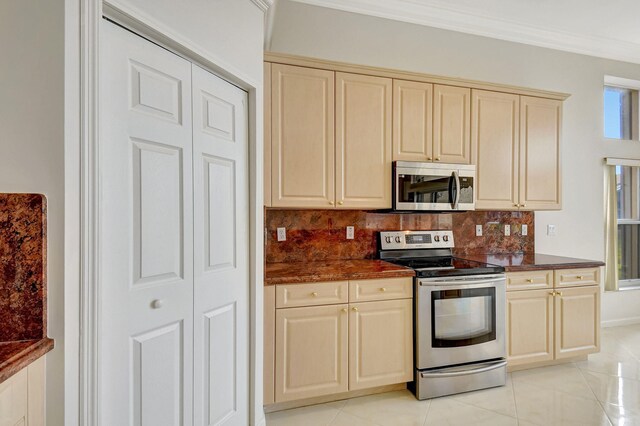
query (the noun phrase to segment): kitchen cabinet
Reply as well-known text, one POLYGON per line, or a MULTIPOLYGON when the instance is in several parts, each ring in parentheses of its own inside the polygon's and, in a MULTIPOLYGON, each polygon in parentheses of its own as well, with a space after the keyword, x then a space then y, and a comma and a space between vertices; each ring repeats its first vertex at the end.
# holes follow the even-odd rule
POLYGON ((471 164, 470 111, 471 103, 470 98, 471 90, 467 88, 402 80, 393 80, 393 113, 394 119, 393 160, 471 164))
POLYGON ((334 94, 335 77, 334 72, 322 70, 278 64, 272 64, 271 69, 271 206, 276 207, 308 207, 325 208, 335 203, 335 181, 334 94))
POLYGON ((278 285, 265 290, 265 333, 264 337, 265 361, 265 404, 290 401, 407 382, 412 381, 413 367, 413 320, 412 277, 278 285))
POLYGON ((539 362, 559 360, 584 356, 599 351, 600 339, 600 268, 580 268, 540 271, 514 272, 507 273, 507 357, 509 366, 533 365, 539 362))
POLYGON ((344 73, 336 73, 336 140, 336 205, 340 208, 391 208, 391 127, 392 79, 344 73))
POLYGON ((35 361, 27 367, 21 370, 0 384, 0 426, 42 426, 45 424, 44 415, 44 402, 45 388, 44 375, 45 363, 44 356, 35 361))
POLYGON ((271 129, 271 63, 265 62, 263 66, 264 68, 264 76, 263 80, 264 88, 263 110, 264 117, 263 121, 264 129, 263 137, 264 143, 263 153, 264 183, 263 182, 264 192, 263 198, 265 206, 270 207, 271 205, 271 191, 272 187, 271 172, 271 155, 272 151, 271 138, 272 134, 271 129))
POLYGON ((472 122, 472 144, 474 152, 473 160, 477 167, 477 187, 476 208, 485 209, 516 210, 553 210, 561 208, 561 197, 560 143, 562 102, 555 100, 488 91, 474 90, 472 94, 473 115, 472 122))

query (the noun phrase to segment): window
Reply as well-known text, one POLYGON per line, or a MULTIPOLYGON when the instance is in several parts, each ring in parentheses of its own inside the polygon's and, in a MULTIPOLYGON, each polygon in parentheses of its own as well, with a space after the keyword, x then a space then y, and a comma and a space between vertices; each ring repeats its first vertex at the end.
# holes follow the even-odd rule
POLYGON ((617 251, 618 263, 618 284, 620 288, 640 285, 640 228, 639 195, 640 191, 639 168, 628 166, 616 166, 617 215, 618 243, 617 251))
POLYGON ((638 107, 638 102, 640 87, 640 81, 633 80, 617 77, 605 76, 605 80, 603 100, 604 120, 604 136, 611 139, 630 140, 638 140, 639 129, 638 122, 640 111, 638 107))

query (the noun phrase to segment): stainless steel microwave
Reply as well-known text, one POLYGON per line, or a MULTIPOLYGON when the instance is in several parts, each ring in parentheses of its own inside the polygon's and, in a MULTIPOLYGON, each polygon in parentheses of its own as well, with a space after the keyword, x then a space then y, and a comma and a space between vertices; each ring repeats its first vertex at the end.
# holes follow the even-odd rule
POLYGON ((393 211, 431 211, 435 212, 452 211, 466 211, 475 209, 475 196, 476 166, 468 165, 397 161, 393 162, 393 211))

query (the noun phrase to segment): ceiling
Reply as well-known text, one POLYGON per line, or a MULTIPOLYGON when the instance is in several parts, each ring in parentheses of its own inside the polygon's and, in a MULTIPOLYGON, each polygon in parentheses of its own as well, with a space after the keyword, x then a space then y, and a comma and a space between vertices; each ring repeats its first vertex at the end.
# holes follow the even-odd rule
POLYGON ((426 0, 292 0, 303 3, 456 31, 594 56, 631 62, 640 63, 640 1, 635 0, 426 0))

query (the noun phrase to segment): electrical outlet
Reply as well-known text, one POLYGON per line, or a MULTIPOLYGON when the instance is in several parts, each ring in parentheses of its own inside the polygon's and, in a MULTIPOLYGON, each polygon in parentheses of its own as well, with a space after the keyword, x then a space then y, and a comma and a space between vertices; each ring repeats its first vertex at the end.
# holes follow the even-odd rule
POLYGON ((510 236, 511 232, 511 226, 509 224, 505 224, 507 225, 504 225, 504 235, 506 236, 510 236))
POLYGON ((347 226, 346 229, 346 239, 354 240, 354 226, 347 226))
POLYGON ((556 225, 552 224, 548 224, 547 227, 547 235, 550 236, 556 236, 556 225))
POLYGON ((476 225, 475 228, 475 235, 478 237, 483 235, 483 226, 481 225, 476 225))
POLYGON ((286 228, 284 227, 278 227, 277 230, 277 240, 280 241, 286 241, 286 228))
POLYGON ((521 227, 521 235, 523 236, 527 236, 528 234, 528 225, 524 224, 522 224, 521 227))

